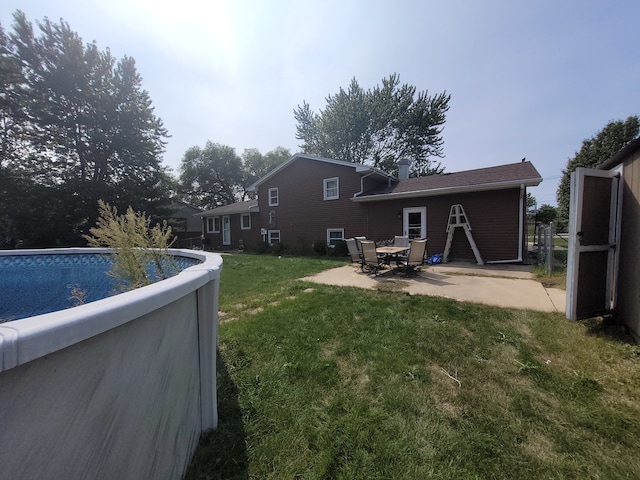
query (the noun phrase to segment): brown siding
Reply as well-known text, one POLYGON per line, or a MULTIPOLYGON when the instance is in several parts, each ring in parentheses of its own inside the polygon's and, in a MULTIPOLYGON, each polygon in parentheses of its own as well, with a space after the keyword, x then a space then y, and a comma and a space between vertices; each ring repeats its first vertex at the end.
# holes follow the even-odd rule
POLYGON ((362 207, 349 199, 360 190, 360 176, 353 168, 322 162, 298 159, 259 187, 260 227, 281 231, 281 243, 298 247, 305 245, 310 248, 313 243, 319 240, 326 241, 326 228, 344 228, 345 238, 360 235, 365 226, 362 207), (339 200, 323 200, 323 179, 339 176, 339 200), (268 206, 268 189, 278 187, 279 205, 274 207, 268 206), (276 227, 269 227, 269 213, 272 209, 276 215, 276 227))
MULTIPOLYGON (((427 206, 427 254, 443 253, 446 241, 446 229, 451 205, 458 203, 462 204, 469 218, 476 243, 484 261, 514 260, 518 257, 520 188, 444 196, 373 202, 354 202, 350 199, 361 189, 360 176, 353 168, 329 163, 302 159, 298 159, 261 185, 258 192, 260 215, 259 227, 281 231, 281 243, 298 248, 304 245, 309 249, 315 241, 326 240, 326 228, 344 228, 345 238, 362 235, 375 241, 389 239, 402 234, 403 223, 402 208, 427 206), (340 177, 340 199, 323 201, 323 178, 340 177), (268 207, 268 189, 278 186, 279 196, 279 206, 268 207), (272 209, 276 214, 276 227, 269 227, 269 213, 272 209)), ((459 230, 455 235, 450 258, 476 261, 463 231, 459 230)))
POLYGON ((632 157, 625 161, 623 173, 624 181, 624 188, 622 210, 622 220, 620 244, 620 258, 618 280, 617 312, 623 321, 636 335, 640 335, 640 277, 637 272, 640 267, 640 210, 640 152, 637 151, 632 157))
MULTIPOLYGON (((233 214, 229 215, 230 219, 230 245, 223 245, 222 232, 216 233, 205 233, 205 237, 209 240, 205 247, 208 250, 237 250, 242 239, 246 250, 255 250, 258 244, 261 240, 260 233, 260 221, 258 213, 251 213, 251 230, 241 230, 241 214, 233 214)), ((222 228, 222 215, 220 215, 221 226, 222 228)))
MULTIPOLYGON (((512 189, 400 200, 389 202, 376 202, 366 203, 368 226, 366 236, 375 240, 387 239, 402 234, 402 208, 426 206, 427 235, 428 239, 427 248, 428 255, 444 252, 447 236, 446 230, 451 206, 458 203, 462 205, 468 218, 476 244, 484 261, 515 260, 518 256, 518 240, 520 189, 512 189)), ((450 255, 450 260, 457 259, 475 261, 474 255, 462 229, 456 229, 450 255)))

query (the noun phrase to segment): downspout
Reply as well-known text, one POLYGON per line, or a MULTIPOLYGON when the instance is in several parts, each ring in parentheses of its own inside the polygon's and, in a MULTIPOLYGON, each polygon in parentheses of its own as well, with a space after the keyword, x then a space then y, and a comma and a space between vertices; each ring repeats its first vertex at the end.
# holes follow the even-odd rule
POLYGON ((519 218, 519 231, 518 254, 518 258, 510 260, 502 260, 488 261, 484 263, 491 264, 508 263, 523 262, 523 252, 524 214, 525 192, 525 187, 523 183, 520 186, 519 218))

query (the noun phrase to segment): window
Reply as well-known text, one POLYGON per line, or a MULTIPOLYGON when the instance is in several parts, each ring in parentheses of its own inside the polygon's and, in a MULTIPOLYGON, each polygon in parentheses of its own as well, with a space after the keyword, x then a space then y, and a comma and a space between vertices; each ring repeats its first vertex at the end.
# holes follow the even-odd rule
POLYGON ((344 229, 340 228, 341 229, 327 229, 327 245, 330 247, 335 247, 338 242, 344 240, 344 229))
POLYGON ((279 194, 278 189, 279 188, 275 187, 274 188, 270 188, 268 191, 268 196, 269 206, 278 206, 279 204, 279 194))
POLYGON ((338 177, 324 179, 323 182, 324 200, 331 200, 339 198, 339 181, 338 177))
POLYGON ((208 217, 207 220, 207 233, 219 233, 220 231, 220 217, 208 217))
POLYGON ((241 229, 244 230, 250 230, 251 228, 251 218, 250 214, 246 213, 247 214, 241 214, 241 229))
POLYGON ((273 245, 275 243, 280 243, 280 231, 278 230, 269 230, 268 233, 268 241, 269 245, 273 245))

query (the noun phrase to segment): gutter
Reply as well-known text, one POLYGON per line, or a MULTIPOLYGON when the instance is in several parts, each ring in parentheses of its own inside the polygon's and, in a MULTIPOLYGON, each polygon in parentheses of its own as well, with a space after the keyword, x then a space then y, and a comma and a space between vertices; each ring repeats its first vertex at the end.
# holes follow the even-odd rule
POLYGON ((389 200, 405 198, 425 197, 450 194, 461 193, 472 191, 484 191, 495 190, 513 187, 536 186, 541 182, 541 178, 533 178, 519 181, 517 183, 511 182, 502 182, 474 185, 470 185, 450 187, 446 187, 424 190, 419 190, 397 193, 391 193, 358 197, 362 194, 362 190, 355 195, 352 200, 358 202, 365 202, 389 200))
POLYGON ((493 264, 523 262, 523 247, 524 221, 525 187, 524 183, 520 185, 519 219, 519 230, 518 253, 518 258, 510 260, 500 260, 490 261, 484 262, 488 264, 493 264))
POLYGON ((361 190, 353 195, 352 200, 359 196, 363 193, 364 189, 364 179, 367 177, 372 175, 376 173, 376 171, 372 169, 371 168, 370 173, 369 173, 365 175, 361 176, 360 180, 361 186, 361 190))

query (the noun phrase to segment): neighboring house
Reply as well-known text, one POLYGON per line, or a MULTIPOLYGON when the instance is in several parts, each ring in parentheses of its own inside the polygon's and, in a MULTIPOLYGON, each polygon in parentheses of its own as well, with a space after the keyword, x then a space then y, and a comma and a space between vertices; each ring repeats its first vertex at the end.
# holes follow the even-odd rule
POLYGON ((219 207, 196 214, 201 220, 202 235, 205 249, 210 250, 255 250, 260 240, 260 227, 258 213, 258 200, 249 200, 219 207))
POLYGON ((195 216, 203 210, 177 199, 171 199, 171 212, 165 219, 168 224, 172 228, 172 232, 176 234, 177 240, 173 246, 176 248, 190 248, 202 246, 201 237, 201 220, 195 216))
MULTIPOLYGON (((395 177, 368 166, 298 153, 256 182, 251 188, 258 193, 257 209, 252 212, 252 232, 260 236, 256 239, 272 244, 279 242, 298 251, 310 251, 314 242, 323 241, 330 245, 350 237, 365 236, 376 241, 392 239, 396 235, 408 235, 413 238, 428 238, 428 254, 444 252, 451 205, 461 204, 466 212, 476 244, 485 262, 522 262, 526 251, 526 188, 540 184, 542 179, 531 163, 525 161, 512 164, 418 178, 408 178, 409 162, 401 159, 399 176, 395 177)), ((453 238, 450 259, 476 260, 465 234, 460 230, 453 238)), ((221 215, 220 209, 202 213, 206 219, 221 215)))
POLYGON ((640 337, 640 246, 638 240, 640 236, 640 137, 627 145, 598 169, 578 168, 571 176, 571 191, 569 235, 569 254, 567 272, 567 294, 566 317, 574 320, 599 315, 608 312, 614 312, 634 334, 636 338, 640 337))

